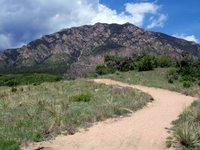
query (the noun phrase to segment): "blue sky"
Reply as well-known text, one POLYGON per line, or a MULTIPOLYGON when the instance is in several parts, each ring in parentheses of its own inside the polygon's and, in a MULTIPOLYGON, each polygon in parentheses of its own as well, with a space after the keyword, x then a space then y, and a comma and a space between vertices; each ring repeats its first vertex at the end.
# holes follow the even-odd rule
POLYGON ((123 11, 124 8, 124 4, 129 3, 135 3, 148 2, 155 3, 162 6, 161 10, 166 16, 167 14, 167 20, 163 26, 164 27, 156 27, 150 30, 154 31, 163 32, 170 35, 186 36, 190 36, 194 35, 198 41, 199 43, 200 41, 200 1, 198 0, 147 0, 119 0, 116 4, 116 0, 100 0, 100 2, 113 9, 115 9, 119 12, 123 11))
POLYGON ((0 0, 0 51, 9 48, 13 48, 22 46, 35 39, 39 38, 43 35, 56 32, 64 28, 68 28, 88 24, 94 24, 98 22, 107 23, 116 23, 121 24, 129 22, 147 30, 161 32, 191 41, 195 41, 200 44, 200 1, 198 0, 72 0, 74 1, 68 0, 0 0))

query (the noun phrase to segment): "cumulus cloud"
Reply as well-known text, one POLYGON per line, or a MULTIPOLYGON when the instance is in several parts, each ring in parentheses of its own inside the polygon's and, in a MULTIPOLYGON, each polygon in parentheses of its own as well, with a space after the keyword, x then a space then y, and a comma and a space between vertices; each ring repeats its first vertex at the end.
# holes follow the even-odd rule
POLYGON ((196 35, 192 35, 178 34, 177 34, 172 35, 178 38, 184 39, 188 41, 192 41, 197 43, 200 41, 194 36, 196 35))
POLYGON ((136 3, 128 3, 124 5, 124 11, 120 12, 109 8, 98 1, 100 0, 73 0, 75 1, 67 0, 14 0, 0 0, 0 7, 1 5, 0 14, 0 49, 10 48, 19 46, 23 43, 26 43, 45 34, 48 34, 66 28, 74 26, 78 26, 86 24, 94 24, 98 22, 107 23, 117 23, 121 24, 129 22, 141 27, 145 27, 144 24, 149 24, 146 28, 152 28, 162 26, 166 20, 166 15, 161 13, 161 6, 155 3, 146 2, 136 3))
POLYGON ((147 29, 151 29, 157 27, 163 27, 165 22, 166 22, 167 18, 167 16, 163 14, 159 14, 161 15, 157 18, 155 18, 153 17, 149 19, 153 22, 147 26, 147 29))

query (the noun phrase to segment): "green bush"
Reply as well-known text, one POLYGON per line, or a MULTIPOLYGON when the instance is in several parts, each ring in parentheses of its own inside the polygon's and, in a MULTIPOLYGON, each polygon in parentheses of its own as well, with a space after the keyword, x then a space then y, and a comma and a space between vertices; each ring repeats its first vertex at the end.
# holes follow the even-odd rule
POLYGON ((196 149, 200 148, 200 139, 199 135, 200 133, 199 128, 200 130, 199 125, 195 124, 196 123, 185 122, 179 125, 174 129, 174 134, 173 132, 175 140, 174 142, 180 143, 183 147, 193 148, 193 149, 197 148, 196 149))
POLYGON ((173 68, 174 69, 170 69, 169 73, 168 71, 167 77, 168 79, 177 80, 179 79, 179 75, 177 71, 177 69, 173 68))
POLYGON ((185 109, 185 110, 176 121, 173 122, 174 126, 171 130, 171 136, 167 138, 167 142, 166 142, 168 147, 175 146, 175 147, 178 146, 182 148, 184 150, 199 150, 200 148, 200 101, 195 101, 190 107, 185 109))
POLYGON ((32 84, 37 85, 44 82, 54 82, 59 81, 63 78, 62 77, 57 75, 45 74, 30 73, 28 74, 4 74, 0 76, 0 86, 10 86, 10 87, 19 85, 23 85, 32 84))
POLYGON ((140 58, 137 64, 138 66, 138 71, 148 71, 153 70, 156 63, 155 62, 154 58, 150 56, 146 55, 144 56, 142 56, 141 59, 140 58))
POLYGON ((134 70, 136 65, 135 66, 135 62, 134 58, 130 57, 125 57, 115 56, 111 55, 113 56, 105 56, 104 60, 106 65, 107 66, 114 69, 115 70, 121 71, 124 72, 131 70, 134 70))
POLYGON ((33 132, 31 136, 34 142, 38 142, 42 141, 42 133, 36 132, 34 132, 34 134, 33 132))
POLYGON ((100 75, 111 74, 115 72, 115 69, 110 67, 108 67, 105 65, 97 65, 96 68, 95 72, 100 75))
POLYGON ((171 58, 170 56, 162 55, 163 56, 159 56, 157 59, 157 65, 162 68, 167 67, 175 67, 176 63, 175 59, 171 58))
POLYGON ((184 81, 183 84, 184 89, 185 88, 189 88, 191 86, 191 82, 189 81, 184 81))
POLYGON ((167 76, 168 83, 172 83, 176 80, 177 80, 183 84, 183 87, 188 88, 192 85, 199 85, 200 87, 200 59, 196 59, 192 57, 185 53, 182 53, 182 58, 176 59, 172 57, 165 55, 157 56, 153 56, 146 54, 139 56, 123 57, 117 56, 111 55, 113 56, 105 56, 104 58, 105 64, 103 65, 98 65, 96 68, 96 73, 100 75, 111 74, 117 71, 123 72, 137 69, 139 71, 150 71, 154 69, 155 68, 162 67, 160 68, 167 67, 174 67, 170 71, 167 76))
POLYGON ((172 78, 169 78, 168 81, 168 83, 173 84, 174 82, 172 78))
POLYGON ((189 75, 185 75, 181 77, 181 81, 192 81, 192 77, 189 75))
POLYGON ((11 86, 15 86, 19 84, 15 79, 12 79, 8 81, 7 80, 5 84, 8 86, 13 87, 11 86))
POLYGON ((171 56, 166 56, 164 55, 156 57, 155 56, 151 56, 147 54, 144 54, 140 56, 123 57, 112 55, 110 56, 108 55, 104 57, 105 64, 103 65, 98 65, 96 69, 96 72, 101 75, 104 74, 112 73, 115 71, 119 71, 124 72, 136 69, 138 69, 138 71, 147 71, 152 70, 157 67, 174 67, 176 63, 176 61, 175 59, 170 57, 171 56))
POLYGON ((91 93, 82 93, 78 95, 76 95, 71 97, 70 99, 77 102, 87 102, 91 101, 92 97, 93 97, 91 93))
POLYGON ((20 150, 20 147, 18 143, 14 141, 1 140, 0 138, 0 150, 20 150))

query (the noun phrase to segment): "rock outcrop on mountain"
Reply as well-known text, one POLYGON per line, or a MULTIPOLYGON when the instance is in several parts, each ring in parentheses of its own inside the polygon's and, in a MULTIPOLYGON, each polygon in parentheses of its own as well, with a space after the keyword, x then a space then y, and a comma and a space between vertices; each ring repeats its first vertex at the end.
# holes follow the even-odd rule
POLYGON ((41 72, 64 73, 79 75, 83 74, 94 69, 97 64, 103 63, 105 55, 115 55, 126 56, 139 55, 145 53, 153 55, 159 55, 164 54, 179 58, 184 51, 195 57, 200 56, 200 45, 195 43, 173 37, 162 33, 150 32, 128 23, 122 25, 98 23, 94 25, 87 25, 79 27, 74 27, 69 29, 65 29, 50 35, 46 35, 41 38, 31 42, 25 46, 15 49, 8 49, 0 53, 0 72, 41 72))

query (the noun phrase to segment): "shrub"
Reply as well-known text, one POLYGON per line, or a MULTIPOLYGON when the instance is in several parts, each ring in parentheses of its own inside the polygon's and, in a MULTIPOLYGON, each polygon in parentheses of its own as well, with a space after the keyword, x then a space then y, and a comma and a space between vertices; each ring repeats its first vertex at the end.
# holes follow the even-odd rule
POLYGON ((20 147, 18 143, 14 141, 1 140, 0 138, 0 150, 20 150, 20 147))
POLYGON ((100 75, 111 74, 115 72, 116 71, 122 71, 120 72, 128 71, 136 69, 139 71, 149 71, 155 69, 153 68, 162 67, 173 67, 167 75, 168 83, 173 83, 174 81, 179 79, 180 83, 181 81, 182 83, 185 88, 189 88, 192 84, 193 83, 198 84, 200 87, 200 59, 196 59, 192 58, 187 54, 183 52, 182 57, 183 58, 177 59, 176 59, 166 55, 157 56, 153 56, 146 54, 144 54, 140 56, 122 57, 118 56, 105 56, 104 58, 105 64, 103 65, 98 65, 96 68, 96 73, 100 75))
POLYGON ((173 82, 174 82, 172 78, 169 78, 168 81, 168 83, 173 84, 173 82))
POLYGON ((15 80, 11 79, 5 83, 6 85, 11 87, 14 86, 18 85, 19 83, 15 80))
POLYGON ((200 135, 199 130, 199 125, 194 124, 196 123, 184 122, 174 129, 173 135, 174 139, 173 143, 180 143, 183 147, 194 148, 200 148, 200 140, 199 133, 200 135))
MULTIPOLYGON (((106 64, 97 66, 96 70, 100 75, 103 74, 107 74, 109 68, 110 69, 116 71, 120 71, 124 72, 136 69, 138 69, 138 71, 147 71, 152 70, 157 67, 169 67, 173 66, 174 67, 176 63, 176 61, 173 57, 172 59, 170 56, 161 55, 163 56, 157 57, 151 56, 147 54, 143 54, 144 55, 140 56, 122 57, 113 55, 111 56, 108 55, 104 57, 104 61, 105 63, 106 64)), ((113 71, 109 72, 109 73, 113 73, 111 72, 113 71)))
POLYGON ((87 102, 91 101, 92 97, 93 97, 91 93, 82 93, 78 95, 76 95, 71 97, 70 99, 77 102, 87 102))
POLYGON ((1 76, 0 77, 0 86, 10 86, 10 87, 19 85, 23 85, 32 84, 37 85, 44 82, 52 82, 59 81, 63 78, 60 76, 56 75, 46 74, 29 73, 25 74, 5 74, 1 76))
POLYGON ((112 55, 106 55, 105 57, 104 55, 104 60, 105 62, 112 61, 116 60, 116 56, 112 55))
POLYGON ((106 65, 107 66, 116 70, 120 71, 125 72, 125 71, 134 70, 135 67, 135 63, 133 57, 123 57, 117 56, 111 55, 113 56, 105 56, 104 60, 106 65))
POLYGON ((40 142, 42 139, 42 133, 37 132, 32 134, 32 138, 34 142, 40 142))
POLYGON ((170 69, 170 70, 167 75, 168 80, 169 79, 176 80, 179 78, 179 73, 178 75, 177 69, 173 68, 175 69, 170 69))
POLYGON ((115 69, 110 67, 108 67, 105 65, 97 65, 96 68, 95 72, 100 75, 111 74, 115 72, 115 69))
POLYGON ((181 77, 181 81, 192 81, 192 77, 189 75, 185 75, 181 77))
POLYGON ((176 65, 176 63, 175 59, 174 59, 169 56, 163 55, 161 57, 160 55, 157 59, 157 64, 158 66, 163 68, 164 67, 172 67, 176 65))
POLYGON ((174 126, 171 130, 171 136, 168 138, 166 143, 168 147, 174 146, 178 146, 185 150, 199 150, 200 148, 200 101, 195 101, 190 107, 185 109, 185 111, 181 114, 177 120, 173 122, 174 126))
POLYGON ((183 84, 184 89, 185 88, 189 88, 191 85, 190 81, 184 81, 183 84))
POLYGON ((139 60, 137 64, 138 66, 138 71, 148 71, 153 70, 155 63, 154 59, 153 58, 153 57, 146 55, 144 56, 139 60))
POLYGON ((12 87, 11 90, 11 92, 17 92, 17 88, 16 87, 12 87))

